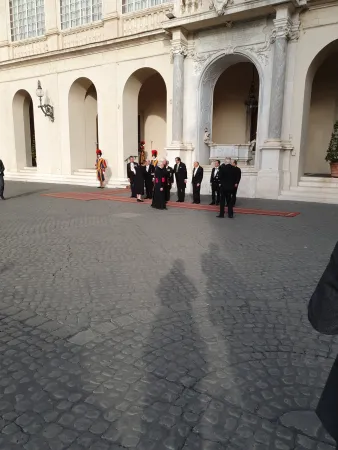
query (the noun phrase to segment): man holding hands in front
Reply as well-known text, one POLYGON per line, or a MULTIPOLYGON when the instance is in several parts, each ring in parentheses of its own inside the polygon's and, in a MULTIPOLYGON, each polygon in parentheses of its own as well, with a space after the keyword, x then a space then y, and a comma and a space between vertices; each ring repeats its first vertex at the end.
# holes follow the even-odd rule
POLYGON ((185 164, 181 162, 181 158, 177 157, 176 156, 175 161, 174 172, 176 181, 178 198, 177 202, 184 202, 185 196, 185 192, 187 180, 187 171, 186 166, 185 164))
POLYGON ((219 171, 220 193, 220 212, 217 218, 224 218, 225 201, 228 206, 228 217, 233 219, 233 208, 234 192, 238 185, 238 176, 236 168, 231 164, 231 158, 226 158, 225 163, 221 165, 219 171))

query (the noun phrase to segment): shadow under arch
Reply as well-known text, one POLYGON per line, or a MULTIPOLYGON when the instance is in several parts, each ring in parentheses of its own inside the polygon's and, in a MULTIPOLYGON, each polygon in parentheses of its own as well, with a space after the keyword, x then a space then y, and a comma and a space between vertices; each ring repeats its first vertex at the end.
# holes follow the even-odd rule
POLYGON ((99 141, 98 130, 98 122, 97 91, 94 83, 88 78, 82 77, 75 80, 70 87, 68 96, 69 118, 69 134, 70 144, 71 166, 72 172, 81 169, 85 169, 94 168, 95 160, 95 151, 99 141))
POLYGON ((303 175, 305 163, 307 140, 307 134, 309 122, 311 102, 313 83, 316 73, 326 60, 335 53, 338 55, 338 38, 325 46, 314 56, 307 70, 305 79, 303 108, 301 118, 301 132, 298 174, 298 178, 303 175))
POLYGON ((198 121, 197 140, 197 159, 203 164, 209 164, 209 156, 210 152, 209 148, 204 142, 205 127, 209 132, 212 131, 213 101, 213 94, 216 83, 220 76, 230 67, 236 64, 246 62, 252 63, 258 72, 259 80, 259 99, 258 112, 257 135, 257 148, 259 148, 259 138, 260 134, 263 99, 264 89, 263 90, 264 80, 264 73, 261 65, 257 59, 249 52, 236 50, 231 54, 221 51, 212 57, 207 63, 202 71, 198 85, 197 100, 198 121))
POLYGON ((161 150, 166 144, 166 138, 167 132, 166 128, 167 112, 167 86, 165 80, 160 72, 150 67, 144 67, 135 71, 130 75, 125 84, 123 90, 123 135, 124 161, 131 155, 136 156, 138 152, 139 140, 145 140, 146 144, 145 148, 149 158, 150 150, 155 149, 161 150), (150 89, 151 97, 147 95, 148 100, 147 104, 143 101, 141 106, 142 95, 142 90, 148 86, 150 89), (147 126, 146 121, 151 115, 153 122, 147 126), (147 84, 153 81, 152 86, 147 84), (158 119, 155 124, 154 117, 158 119))
POLYGON ((23 89, 21 89, 15 93, 12 104, 13 112, 13 120, 15 141, 17 168, 19 170, 25 167, 36 167, 37 163, 36 152, 35 127, 34 118, 33 100, 29 92, 23 89))

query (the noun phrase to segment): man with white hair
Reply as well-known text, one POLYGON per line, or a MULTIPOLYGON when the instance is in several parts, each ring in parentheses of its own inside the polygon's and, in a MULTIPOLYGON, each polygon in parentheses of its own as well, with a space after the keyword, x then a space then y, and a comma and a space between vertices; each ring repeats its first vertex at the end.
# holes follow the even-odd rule
POLYGON ((225 202, 228 206, 228 217, 233 219, 233 197, 235 190, 237 186, 237 172, 235 168, 231 163, 231 158, 225 158, 225 163, 221 165, 219 170, 220 196, 220 214, 216 217, 224 218, 225 202))

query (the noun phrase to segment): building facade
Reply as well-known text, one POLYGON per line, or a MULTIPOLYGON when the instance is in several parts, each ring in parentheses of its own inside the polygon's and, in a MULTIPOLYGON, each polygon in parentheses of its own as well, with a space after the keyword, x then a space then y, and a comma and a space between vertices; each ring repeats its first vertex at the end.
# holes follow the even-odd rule
POLYGON ((146 152, 157 149, 160 157, 167 157, 172 164, 176 156, 180 156, 191 172, 193 161, 197 160, 206 168, 202 192, 209 193, 209 178, 212 160, 231 156, 239 161, 243 173, 239 195, 247 197, 311 200, 338 203, 338 183, 329 177, 330 169, 325 157, 334 124, 338 117, 338 1, 320 0, 127 0, 0 0, 0 155, 7 169, 7 178, 65 183, 95 184, 95 149, 99 146, 108 162, 108 186, 126 185, 126 161, 129 155, 137 155, 139 142, 144 139, 146 152), (52 105, 54 117, 49 117, 42 105, 52 105), (43 91, 36 92, 39 80, 43 91))

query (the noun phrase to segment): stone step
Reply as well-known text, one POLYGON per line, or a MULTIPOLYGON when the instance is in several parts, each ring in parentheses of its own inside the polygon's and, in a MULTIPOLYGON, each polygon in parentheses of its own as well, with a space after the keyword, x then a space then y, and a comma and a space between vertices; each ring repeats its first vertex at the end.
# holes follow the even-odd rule
POLYGON ((19 171, 22 173, 33 173, 37 172, 37 167, 25 167, 19 171))
MULTIPOLYGON (((86 175, 79 176, 73 175, 59 175, 43 174, 36 172, 28 171, 24 171, 24 170, 16 173, 6 172, 6 180, 18 181, 27 182, 37 182, 53 184, 58 184, 77 185, 94 187, 98 185, 98 182, 95 176, 94 177, 86 175)), ((123 189, 130 185, 126 179, 110 179, 106 187, 109 188, 119 188, 123 189)))
POLYGON ((338 178, 324 177, 308 177, 305 176, 301 177, 299 182, 299 186, 308 187, 317 187, 321 186, 326 187, 338 187, 338 178))
POLYGON ((280 200, 299 201, 304 201, 308 202, 321 203, 338 204, 338 191, 328 192, 323 192, 319 189, 314 188, 310 188, 302 190, 297 187, 295 187, 287 191, 282 191, 279 197, 280 200))
POLYGON ((324 193, 329 194, 338 195, 338 184, 337 186, 325 185, 319 184, 315 186, 303 186, 305 185, 298 183, 300 184, 296 187, 291 187, 290 189, 291 191, 304 192, 309 192, 324 193))
POLYGON ((87 168, 85 169, 79 169, 75 171, 74 170, 74 174, 81 174, 85 175, 89 174, 92 175, 96 173, 96 170, 95 169, 87 168))

